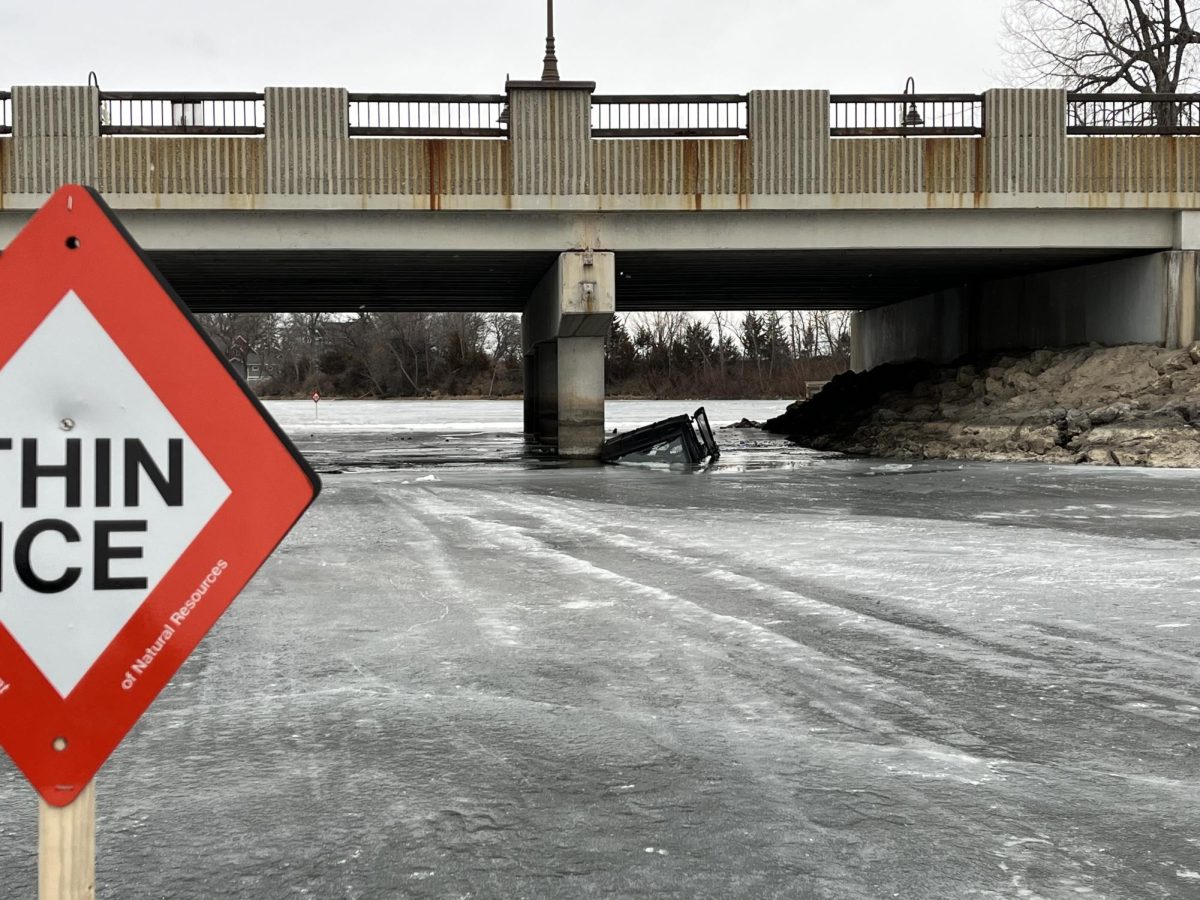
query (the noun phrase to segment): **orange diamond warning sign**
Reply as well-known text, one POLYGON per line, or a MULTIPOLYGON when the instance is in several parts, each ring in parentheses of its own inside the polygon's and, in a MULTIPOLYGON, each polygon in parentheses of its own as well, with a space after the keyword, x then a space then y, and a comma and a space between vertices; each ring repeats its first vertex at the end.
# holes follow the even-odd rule
POLYGON ((0 743, 49 804, 66 805, 85 786, 141 714, 316 496, 320 481, 233 371, 229 368, 96 193, 83 186, 66 186, 54 194, 0 257, 0 548, 0 743))

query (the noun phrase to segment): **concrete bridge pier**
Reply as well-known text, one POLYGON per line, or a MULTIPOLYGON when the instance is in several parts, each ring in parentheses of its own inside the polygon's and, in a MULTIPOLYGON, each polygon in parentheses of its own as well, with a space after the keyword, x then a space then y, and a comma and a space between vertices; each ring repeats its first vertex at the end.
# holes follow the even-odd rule
POLYGON ((522 322, 525 397, 524 418, 526 434, 557 448, 558 456, 566 458, 597 458, 604 439, 604 342, 615 311, 615 258, 612 252, 571 251, 562 253, 538 285, 523 311, 522 322))

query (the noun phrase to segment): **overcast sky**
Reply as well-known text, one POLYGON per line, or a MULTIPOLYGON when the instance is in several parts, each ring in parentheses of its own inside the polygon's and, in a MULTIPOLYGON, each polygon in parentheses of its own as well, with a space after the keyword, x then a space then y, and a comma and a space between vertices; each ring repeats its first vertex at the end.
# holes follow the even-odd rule
MULTIPOLYGON (((0 0, 0 84, 82 84, 93 69, 108 90, 259 90, 266 86, 336 86, 372 92, 502 92, 505 75, 529 79, 540 76, 545 30, 545 0, 207 0, 199 3, 153 0, 0 0)), ((758 88, 825 88, 841 92, 899 93, 910 74, 920 92, 975 91, 998 85, 1003 67, 998 41, 1005 0, 556 0, 556 33, 562 78, 596 81, 599 93, 739 93, 758 88)))

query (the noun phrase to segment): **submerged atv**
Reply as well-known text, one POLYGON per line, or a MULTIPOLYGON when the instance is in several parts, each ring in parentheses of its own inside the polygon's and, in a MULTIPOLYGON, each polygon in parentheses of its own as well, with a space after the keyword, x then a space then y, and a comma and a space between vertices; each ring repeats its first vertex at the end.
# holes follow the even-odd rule
POLYGON ((668 418, 610 438, 602 445, 601 458, 606 462, 649 462, 694 464, 718 459, 720 452, 704 409, 700 407, 692 416, 681 415, 668 418))

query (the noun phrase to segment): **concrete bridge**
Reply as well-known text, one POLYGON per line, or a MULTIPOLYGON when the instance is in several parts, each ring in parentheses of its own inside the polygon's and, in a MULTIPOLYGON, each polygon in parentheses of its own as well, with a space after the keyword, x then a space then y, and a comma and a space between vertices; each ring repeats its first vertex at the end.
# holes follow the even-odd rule
POLYGON ((1179 123, 1197 121, 1200 97, 1100 97, 1047 90, 993 90, 980 95, 831 95, 825 91, 765 91, 705 97, 602 96, 587 82, 510 81, 502 95, 353 94, 339 88, 268 88, 260 93, 111 93, 95 87, 16 87, 0 94, 0 246, 61 182, 84 182, 99 189, 193 309, 466 309, 523 312, 528 429, 556 441, 563 455, 593 455, 603 434, 603 338, 615 309, 854 308, 854 366, 916 356, 947 360, 972 349, 1085 342, 1186 344, 1197 337, 1196 251, 1200 248, 1200 129, 1179 123))

